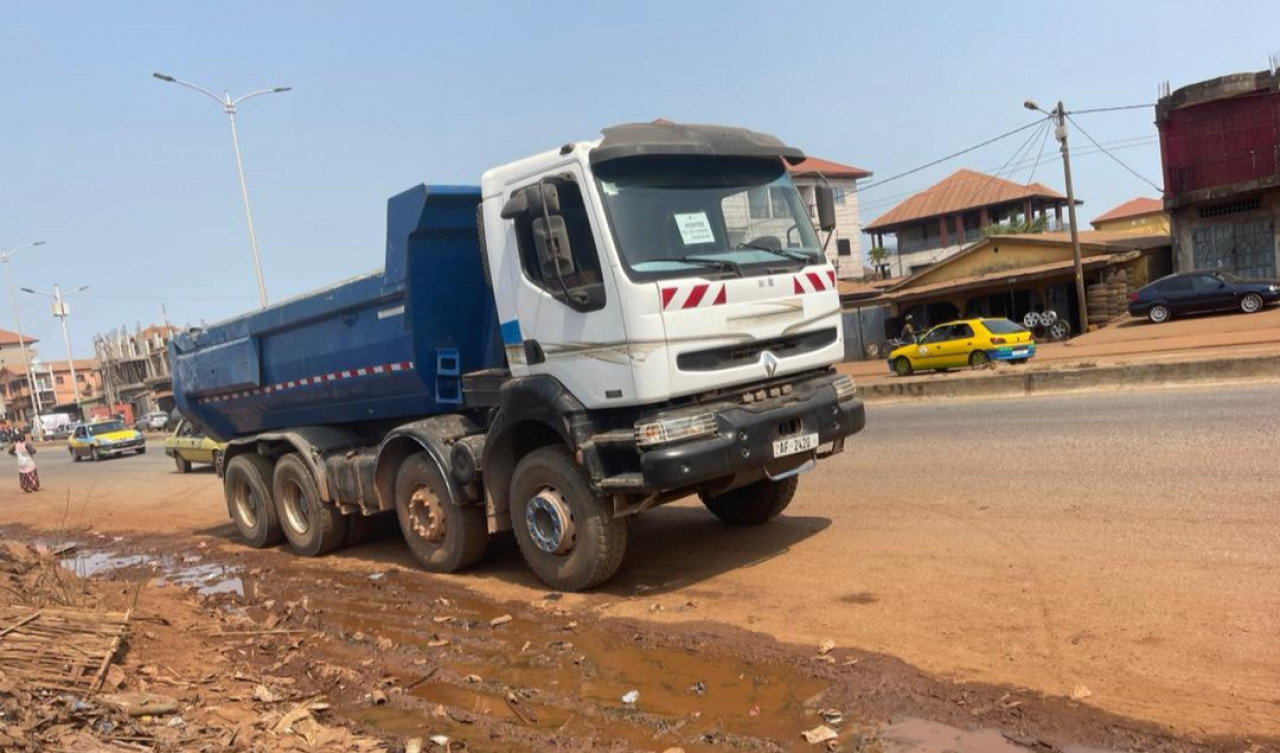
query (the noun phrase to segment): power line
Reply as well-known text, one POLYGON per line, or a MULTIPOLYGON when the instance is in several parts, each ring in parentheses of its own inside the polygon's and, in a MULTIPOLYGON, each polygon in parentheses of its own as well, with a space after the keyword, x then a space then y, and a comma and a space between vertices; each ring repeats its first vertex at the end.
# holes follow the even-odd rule
POLYGON ((1036 156, 1036 159, 1025 183, 1029 184, 1033 181, 1036 171, 1043 155, 1045 154, 1044 145, 1047 141, 1049 133, 1049 128, 1045 127, 1039 150, 1036 156))
POLYGON ((1094 108, 1079 110, 1072 110, 1067 112, 1068 116, 1075 114, 1086 114, 1126 110, 1152 108, 1156 106, 1154 102, 1141 104, 1109 107, 1094 108))
POLYGON ((1041 124, 1044 119, 1042 118, 967 148, 909 170, 863 186, 859 190, 864 191, 880 186, 937 165, 941 163, 991 144, 1041 124))
POLYGON ((1076 121, 1068 115, 1067 118, 1085 137, 1106 155, 1133 175, 1151 186, 1162 194, 1164 193, 1164 189, 1142 175, 1128 165, 1103 147, 1084 129, 1080 127, 1076 121))

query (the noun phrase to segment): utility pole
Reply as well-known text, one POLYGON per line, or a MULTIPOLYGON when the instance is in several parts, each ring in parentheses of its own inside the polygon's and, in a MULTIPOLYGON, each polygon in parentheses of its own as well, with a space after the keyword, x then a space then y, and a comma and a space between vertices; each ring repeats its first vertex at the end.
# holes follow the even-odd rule
POLYGON ((1062 101, 1058 101, 1055 111, 1046 113, 1033 100, 1026 100, 1023 107, 1045 113, 1055 120, 1055 137, 1059 142, 1063 162, 1065 186, 1067 197, 1075 281, 1081 332, 1087 331, 1088 319, 1084 278, 1081 252, 1078 234, 1078 227, 1075 196, 1073 186, 1066 123, 1066 112, 1062 101))
MULTIPOLYGON (((67 354, 68 364, 79 419, 83 421, 85 417, 83 411, 82 398, 77 379, 74 360, 67 327, 67 318, 69 314, 69 309, 59 285, 55 284, 51 293, 45 293, 29 288, 22 288, 23 292, 40 295, 53 300, 52 310, 54 316, 60 320, 67 354)), ((86 285, 71 291, 72 295, 87 290, 90 286, 86 285)))
POLYGON ((31 395, 31 424, 34 437, 38 440, 43 439, 43 426, 40 420, 40 405, 38 383, 34 374, 32 364, 27 353, 27 341, 22 332, 18 306, 12 271, 9 265, 12 255, 18 251, 28 248, 44 245, 44 241, 37 241, 26 245, 0 253, 0 260, 6 267, 9 288, 12 301, 15 324, 19 341, 19 347, 31 395))

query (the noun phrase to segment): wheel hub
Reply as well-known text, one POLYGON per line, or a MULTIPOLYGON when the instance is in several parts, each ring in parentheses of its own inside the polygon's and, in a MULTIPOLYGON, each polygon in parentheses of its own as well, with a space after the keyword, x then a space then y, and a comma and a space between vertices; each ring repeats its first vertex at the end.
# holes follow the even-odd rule
POLYGON ((445 539, 445 511, 443 506, 436 495, 432 493, 424 486, 416 490, 410 498, 410 515, 413 528, 418 535, 429 542, 438 543, 445 539))
POLYGON ((246 484, 237 484, 233 494, 235 514, 244 527, 250 529, 254 528, 257 523, 257 515, 254 506, 254 502, 251 498, 252 493, 246 484))
POLYGON ((525 514, 527 526, 531 540, 541 551, 558 555, 568 554, 573 548, 576 538, 576 531, 572 515, 562 495, 555 489, 549 487, 541 490, 526 504, 525 514))

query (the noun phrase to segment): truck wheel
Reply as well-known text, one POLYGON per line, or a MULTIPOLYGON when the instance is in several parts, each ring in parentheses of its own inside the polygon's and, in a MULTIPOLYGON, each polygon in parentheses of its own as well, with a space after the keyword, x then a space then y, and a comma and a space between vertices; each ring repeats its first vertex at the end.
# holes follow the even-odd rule
POLYGON ((273 478, 273 493, 278 518, 285 537, 294 551, 303 556, 317 556, 333 551, 343 544, 346 536, 347 520, 336 507, 322 500, 310 470, 302 459, 295 453, 289 453, 277 462, 273 478))
POLYGON ((236 456, 228 462, 224 476, 224 492, 229 514, 239 533, 250 547, 261 548, 277 544, 284 538, 271 494, 272 465, 268 459, 256 454, 249 453, 236 456))
POLYGON ((179 474, 185 474, 190 472, 192 466, 190 462, 179 454, 175 454, 174 457, 176 469, 179 474))
POLYGON ((793 477, 779 481, 762 480, 716 496, 700 495, 701 500, 708 510, 727 523, 735 525, 756 525, 764 523, 781 514, 791 502, 798 485, 798 478, 793 477))
POLYGON ((413 554, 424 569, 433 572, 453 573, 474 565, 483 557, 488 543, 488 534, 484 508, 479 505, 456 505, 450 501, 446 486, 438 468, 426 452, 420 452, 407 458, 397 473, 395 491, 397 515, 401 531, 413 554))
POLYGON ((519 461, 513 475, 510 503, 513 529, 524 558, 537 576, 550 587, 564 591, 580 591, 602 583, 613 576, 623 560, 627 541, 627 527, 624 520, 613 517, 606 498, 597 496, 565 446, 548 446, 533 451, 519 461))

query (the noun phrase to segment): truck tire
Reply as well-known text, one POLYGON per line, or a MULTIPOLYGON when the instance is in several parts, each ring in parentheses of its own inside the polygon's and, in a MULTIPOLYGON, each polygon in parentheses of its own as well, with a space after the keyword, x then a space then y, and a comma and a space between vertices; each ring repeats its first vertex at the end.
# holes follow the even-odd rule
POLYGON ((534 573, 547 585, 560 591, 580 591, 604 582, 615 574, 626 554, 627 528, 625 520, 613 517, 607 498, 598 496, 591 488, 585 475, 575 463, 568 449, 562 446, 546 446, 533 451, 520 460, 513 474, 510 504, 513 529, 521 552, 534 573))
POLYGON ((174 457, 177 474, 185 474, 190 472, 192 467, 191 462, 175 452, 174 457))
POLYGON ((299 455, 290 452, 277 462, 273 478, 273 495, 281 528, 292 549, 302 556, 319 556, 339 548, 345 541, 348 521, 336 507, 323 501, 309 468, 299 455))
POLYGON ((734 525, 760 525, 776 517, 784 511, 793 499, 798 483, 798 478, 792 477, 780 481, 762 480, 716 496, 700 495, 701 500, 708 510, 725 522, 734 525))
POLYGON ((402 533, 412 553, 424 569, 432 572, 453 573, 474 565, 483 557, 488 543, 487 523, 483 505, 456 505, 451 502, 444 481, 437 466, 426 452, 419 452, 405 459, 396 475, 395 494, 397 516, 402 533))
POLYGON ((279 543, 283 537, 271 492, 272 466, 269 460, 255 453, 237 455, 227 465, 224 475, 224 492, 229 514, 236 529, 250 547, 262 548, 279 543))

